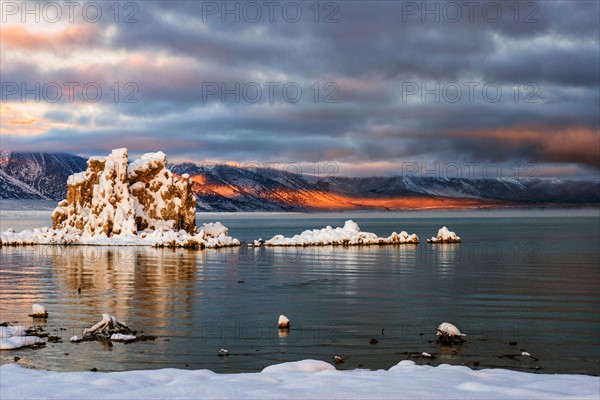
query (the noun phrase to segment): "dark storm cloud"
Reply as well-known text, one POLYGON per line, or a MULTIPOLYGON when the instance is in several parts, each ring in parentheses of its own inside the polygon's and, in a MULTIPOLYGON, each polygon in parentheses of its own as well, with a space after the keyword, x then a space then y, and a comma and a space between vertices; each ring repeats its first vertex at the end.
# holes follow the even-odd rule
MULTIPOLYGON (((224 2, 139 2, 138 23, 118 24, 103 19, 100 30, 117 29, 111 38, 101 39, 91 36, 76 41, 75 52, 98 50, 122 55, 117 61, 90 58, 86 64, 68 64, 52 67, 23 58, 2 62, 3 82, 94 81, 106 89, 115 82, 133 82, 139 86, 138 103, 115 102, 105 95, 98 105, 103 107, 103 114, 81 115, 73 104, 56 104, 44 115, 54 122, 79 122, 67 129, 54 128, 43 136, 27 137, 3 136, 3 145, 16 148, 36 145, 45 150, 65 150, 91 154, 121 146, 131 147, 132 154, 161 148, 172 157, 250 161, 280 160, 313 161, 329 158, 350 163, 396 162, 409 158, 452 160, 462 158, 501 161, 523 159, 538 162, 571 163, 598 168, 594 138, 598 142, 600 48, 599 43, 598 1, 478 2, 472 11, 462 2, 334 2, 338 9, 325 9, 326 2, 319 3, 319 22, 315 24, 310 2, 297 2, 303 13, 299 21, 291 24, 281 16, 282 1, 271 23, 264 10, 260 22, 236 21, 229 14, 223 24, 220 13, 207 15, 206 6, 224 7, 224 2), (225 85, 229 89, 250 83, 263 87, 263 95, 258 101, 206 93, 207 84, 225 85), (274 102, 268 100, 264 82, 297 83, 303 90, 301 100, 295 103, 283 100, 279 91, 274 102), (338 23, 323 23, 323 17, 333 10, 338 23), (486 97, 498 87, 503 91, 500 100, 486 97), (568 136, 571 146, 559 147, 560 136, 568 136), (319 82, 319 96, 315 102, 313 82, 319 82), (451 93, 457 86, 463 90, 458 100, 451 93), (324 90, 327 82, 335 82, 334 90, 324 90), (338 102, 323 102, 328 94, 338 102), (517 96, 511 86, 515 83, 520 86, 517 96), (473 93, 469 93, 468 85, 476 84, 473 93), (457 8, 463 14, 455 20, 457 8)), ((8 44, 11 50, 24 51, 30 43, 15 39, 8 44)), ((47 51, 54 54, 64 54, 53 45, 47 51)))

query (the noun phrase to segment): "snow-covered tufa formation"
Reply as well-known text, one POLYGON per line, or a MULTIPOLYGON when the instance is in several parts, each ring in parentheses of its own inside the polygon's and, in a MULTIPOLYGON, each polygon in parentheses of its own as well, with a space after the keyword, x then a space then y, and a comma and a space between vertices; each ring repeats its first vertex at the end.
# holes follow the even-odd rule
POLYGON ((454 231, 449 231, 447 227, 443 226, 438 232, 437 236, 427 239, 427 243, 460 243, 462 238, 458 237, 454 231))
MULTIPOLYGON (((393 232, 389 237, 378 237, 376 234, 368 232, 362 232, 358 224, 351 220, 347 220, 342 228, 333 228, 329 226, 319 230, 307 230, 290 238, 282 235, 277 235, 263 243, 268 246, 304 246, 327 245, 339 245, 350 246, 357 245, 412 244, 419 244, 419 237, 415 234, 410 235, 403 230, 400 234, 393 232)), ((254 242, 254 246, 260 246, 263 242, 260 240, 254 242)))
POLYGON ((191 234, 196 232, 195 218, 196 198, 192 190, 192 184, 188 174, 178 177, 166 168, 167 160, 164 152, 148 153, 129 164, 127 148, 113 150, 109 157, 91 157, 87 163, 88 167, 86 171, 71 175, 68 180, 67 198, 59 203, 52 215, 53 229, 60 230, 68 227, 83 231, 83 237, 133 235, 145 229, 157 230, 165 227, 177 231, 182 230, 191 234))
POLYGON ((128 150, 123 148, 114 150, 106 157, 93 157, 88 160, 86 171, 71 175, 68 180, 67 198, 61 201, 52 214, 53 229, 43 228, 20 232, 8 231, 0 234, 0 245, 62 244, 123 245, 150 245, 162 247, 213 247, 236 246, 241 242, 226 235, 229 231, 220 223, 204 224, 204 228, 198 231, 195 222, 196 198, 192 190, 192 182, 187 174, 178 177, 166 168, 167 160, 164 152, 148 153, 128 164, 128 150))

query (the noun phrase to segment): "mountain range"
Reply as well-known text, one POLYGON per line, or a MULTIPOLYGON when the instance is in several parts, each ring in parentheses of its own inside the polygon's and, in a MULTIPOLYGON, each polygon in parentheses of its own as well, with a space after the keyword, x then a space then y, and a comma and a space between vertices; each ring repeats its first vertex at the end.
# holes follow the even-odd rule
MULTIPOLYGON (((332 176, 319 178, 311 175, 302 175, 270 168, 244 168, 226 164, 208 165, 189 163, 169 164, 170 169, 177 174, 189 174, 194 181, 193 189, 198 198, 198 209, 206 211, 283 211, 380 209, 397 210, 429 208, 502 207, 514 205, 600 205, 600 183, 592 181, 576 181, 549 179, 512 179, 508 178, 478 179, 405 176, 357 178, 332 176)), ((0 199, 16 199, 61 200, 66 196, 66 184, 68 176, 86 169, 86 158, 64 153, 26 153, 0 152, 0 199)))

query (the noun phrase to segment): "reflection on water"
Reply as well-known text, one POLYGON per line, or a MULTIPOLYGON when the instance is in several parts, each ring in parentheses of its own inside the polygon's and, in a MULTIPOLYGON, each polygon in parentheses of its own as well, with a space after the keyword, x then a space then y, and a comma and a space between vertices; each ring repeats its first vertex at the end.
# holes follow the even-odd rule
MULTIPOLYGON (((0 353, 2 363, 11 362, 15 354, 26 365, 57 370, 118 370, 167 367, 206 368, 222 372, 257 371, 266 365, 312 357, 330 362, 334 355, 348 357, 340 368, 387 368, 406 358, 424 351, 437 356, 430 364, 447 363, 557 372, 578 372, 598 374, 599 280, 598 219, 530 219, 496 220, 470 218, 453 220, 449 225, 463 237, 463 244, 408 245, 359 247, 325 247, 228 248, 215 250, 161 249, 142 247, 43 246, 0 249, 0 320, 28 322, 32 302, 44 303, 50 314, 46 327, 64 340, 40 350, 22 350, 0 353), (157 341, 128 344, 91 342, 72 344, 67 339, 100 320, 102 313, 114 314, 134 328, 158 337, 157 341), (435 326, 444 321, 454 322, 467 336, 467 343, 447 348, 435 345, 435 326), (292 329, 282 332, 276 327, 279 314, 289 316, 292 329), (540 359, 539 363, 516 356, 522 346, 540 359), (229 349, 230 357, 217 357, 221 348, 229 349), (557 229, 565 234, 552 236, 557 229)), ((384 232, 411 225, 422 238, 440 224, 436 221, 379 221, 361 221, 362 229, 384 232)), ((247 236, 258 237, 261 233, 247 230, 247 219, 228 221, 231 232, 245 228, 247 236)), ((286 221, 297 231, 314 222, 286 221)))
POLYGON ((434 262, 438 267, 438 272, 441 277, 453 274, 456 263, 460 260, 463 254, 459 243, 440 243, 438 244, 432 244, 431 247, 432 257, 434 258, 434 262))
MULTIPOLYGON (((61 266, 52 270, 57 291, 66 297, 67 302, 75 307, 98 311, 94 316, 106 312, 118 315, 121 320, 127 321, 134 320, 146 326, 167 327, 172 314, 181 313, 189 313, 191 309, 190 301, 196 275, 197 253, 180 249, 155 249, 144 247, 113 248, 109 247, 80 246, 82 247, 55 247, 55 252, 50 254, 52 266, 61 266), (177 301, 171 301, 173 293, 177 293, 177 301)), ((65 309, 70 315, 77 312, 73 309, 65 309)))

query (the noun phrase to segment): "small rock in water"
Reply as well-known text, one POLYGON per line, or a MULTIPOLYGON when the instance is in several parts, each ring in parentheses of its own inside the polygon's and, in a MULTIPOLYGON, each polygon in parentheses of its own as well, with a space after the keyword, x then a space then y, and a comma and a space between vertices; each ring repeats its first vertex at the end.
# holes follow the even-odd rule
POLYGON ((509 340, 508 345, 512 346, 516 346, 517 344, 517 342, 515 341, 510 341, 509 340))
POLYGON ((98 369, 94 367, 94 368, 91 369, 92 372, 97 372, 98 370, 98 369))
POLYGON ((461 333, 457 327, 450 323, 445 322, 441 324, 436 328, 437 330, 437 336, 461 337, 463 337, 467 335, 462 333, 461 333))
POLYGON ((280 315, 279 318, 278 323, 278 327, 281 328, 289 328, 290 324, 290 322, 288 318, 284 315, 280 315))
POLYGON ((82 339, 82 338, 76 335, 75 335, 70 338, 71 343, 72 342, 77 343, 83 340, 82 339))
POLYGON ((427 243, 460 243, 461 241, 460 237, 453 232, 448 230, 448 228, 444 226, 438 232, 437 236, 427 239, 427 243))
POLYGON ((369 343, 373 345, 379 343, 379 341, 377 339, 373 338, 372 337, 369 341, 369 343))
POLYGON ((218 356, 221 357, 225 357, 229 356, 229 351, 225 349, 220 349, 218 353, 218 356))
POLYGON ((430 353, 424 352, 422 352, 421 355, 421 357, 426 358, 433 358, 433 357, 430 353))
POLYGON ((62 342, 61 338, 59 336, 55 336, 51 335, 49 336, 48 337, 48 342, 53 343, 58 343, 62 342))
POLYGON ((77 290, 78 294, 81 294, 81 289, 80 286, 77 290))
POLYGON ((32 305, 32 314, 30 314, 31 317, 36 318, 47 318, 48 314, 44 306, 36 303, 32 305))
POLYGON ((343 364, 345 362, 343 358, 339 356, 338 357, 337 355, 332 357, 334 361, 334 362, 336 365, 343 364))
POLYGON ((452 324, 447 322, 443 322, 436 328, 437 332, 436 334, 438 338, 438 342, 447 345, 453 344, 457 340, 461 342, 465 342, 463 338, 467 335, 461 332, 456 326, 452 324))
POLYGON ((106 313, 102 315, 102 320, 93 326, 94 327, 84 329, 83 334, 86 335, 86 334, 93 335, 97 333, 113 334, 114 333, 123 333, 128 334, 131 332, 127 326, 123 322, 118 320, 115 316, 106 313))
POLYGON ((20 359, 20 357, 16 356, 14 358, 14 362, 18 362, 20 359))
POLYGON ((527 357, 531 357, 531 354, 530 353, 525 351, 521 351, 521 355, 527 357))

